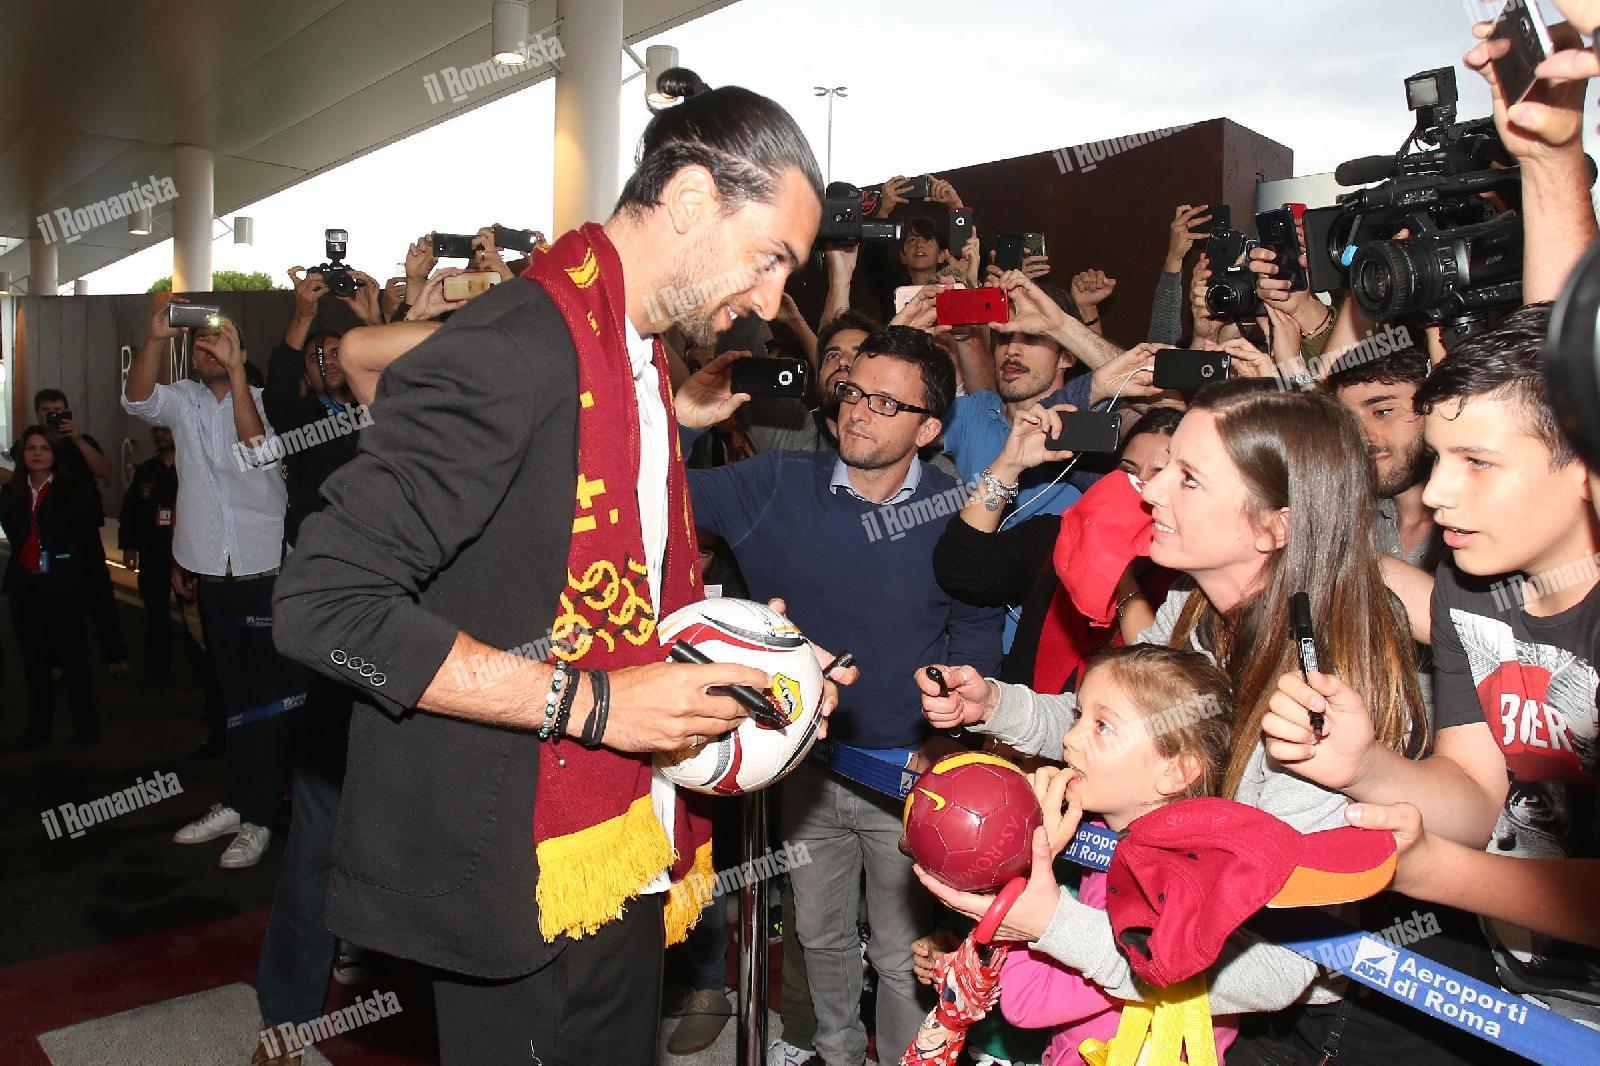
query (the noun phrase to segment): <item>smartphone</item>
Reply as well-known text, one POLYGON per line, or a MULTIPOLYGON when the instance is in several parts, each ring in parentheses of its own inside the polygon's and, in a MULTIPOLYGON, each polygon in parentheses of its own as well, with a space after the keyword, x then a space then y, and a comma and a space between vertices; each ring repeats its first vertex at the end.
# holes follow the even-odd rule
POLYGON ((1305 291, 1309 286, 1306 268, 1299 263, 1302 249, 1292 207, 1287 207, 1257 213, 1256 218, 1258 246, 1271 249, 1275 254, 1276 278, 1290 280, 1292 292, 1305 291))
POLYGON ((531 253, 542 234, 532 230, 516 230, 497 225, 493 229, 493 241, 498 248, 526 253, 531 253))
POLYGON ((910 200, 925 200, 931 196, 931 175, 924 175, 908 178, 910 186, 904 195, 910 200))
POLYGON ((215 306, 181 303, 169 303, 167 317, 169 326, 176 328, 203 329, 215 329, 221 326, 222 308, 215 306))
POLYGON ((805 361, 796 359, 760 358, 738 358, 731 367, 731 392, 745 393, 753 397, 769 396, 776 397, 801 397, 805 394, 810 366, 805 361))
POLYGON ((1213 235, 1232 229, 1231 206, 1227 204, 1217 204, 1207 208, 1205 213, 1210 215, 1209 229, 1213 235))
POLYGON ((446 277, 443 284, 443 295, 446 300, 452 301, 469 300, 485 292, 500 281, 500 275, 493 271, 474 271, 446 277))
POLYGON ((61 421, 72 419, 72 414, 70 410, 50 410, 45 412, 45 418, 46 424, 52 428, 58 427, 61 421))
POLYGON ((1046 241, 1044 233, 1032 232, 1024 233, 1024 256, 1046 256, 1046 241))
POLYGON ((1517 103, 1527 95, 1536 81, 1535 68, 1555 50, 1536 0, 1508 0, 1495 23, 1489 39, 1493 42, 1508 42, 1504 55, 1491 61, 1508 107, 1517 103))
POLYGON ((1049 450, 1057 451, 1115 453, 1121 445, 1122 412, 1065 412, 1060 415, 1062 430, 1059 436, 1048 438, 1046 444, 1049 450))
POLYGON ((438 258, 471 259, 473 254, 472 241, 475 235, 439 233, 434 233, 433 238, 433 254, 438 258))
POLYGON ((996 236, 994 249, 995 253, 994 263, 1003 271, 1021 270, 1025 253, 1027 234, 1013 233, 1001 233, 996 236))
POLYGON ((952 326, 1003 323, 1009 321, 1009 300, 1004 290, 996 286, 970 289, 949 289, 939 292, 936 298, 937 324, 952 326))
POLYGON ((973 212, 968 208, 950 209, 949 216, 949 251, 952 256, 960 256, 968 239, 974 234, 973 221, 973 212))
POLYGON ((1157 388, 1193 392, 1207 385, 1229 379, 1230 359, 1226 352, 1211 352, 1180 349, 1168 349, 1155 352, 1153 383, 1157 388))
POLYGON ((894 294, 894 303, 895 315, 899 314, 924 286, 914 285, 896 287, 894 294))

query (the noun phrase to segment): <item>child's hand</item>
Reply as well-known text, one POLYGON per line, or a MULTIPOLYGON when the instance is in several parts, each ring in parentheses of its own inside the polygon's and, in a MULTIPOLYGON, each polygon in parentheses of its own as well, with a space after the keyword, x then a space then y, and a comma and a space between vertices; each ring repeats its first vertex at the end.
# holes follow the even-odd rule
POLYGON ((1296 673, 1282 675, 1261 723, 1267 754, 1290 767, 1294 773, 1327 788, 1345 791, 1362 776, 1377 745, 1372 719, 1360 696, 1338 677, 1313 671, 1310 686, 1296 673), (1321 715, 1323 728, 1320 737, 1312 728, 1312 713, 1321 715))
MULTIPOLYGON (((1055 879, 1052 867, 1053 860, 1045 831, 1042 827, 1035 832, 1032 844, 1032 866, 1027 886, 1002 921, 994 937, 996 941, 1036 941, 1049 927, 1061 900, 1061 889, 1055 879)), ((945 905, 975 921, 981 920, 996 897, 996 893, 980 894, 960 891, 944 883, 918 865, 913 865, 913 871, 924 886, 945 905)))
POLYGON ((913 957, 913 968, 915 977, 918 982, 925 985, 931 985, 934 979, 937 962, 939 958, 955 949, 961 941, 952 931, 940 929, 920 938, 913 942, 910 949, 913 957))
POLYGON ((1063 768, 1042 767, 1027 775, 1043 810, 1043 825, 1046 831, 1052 857, 1059 855, 1073 839, 1079 827, 1083 811, 1077 797, 1067 797, 1067 786, 1076 774, 1063 768))

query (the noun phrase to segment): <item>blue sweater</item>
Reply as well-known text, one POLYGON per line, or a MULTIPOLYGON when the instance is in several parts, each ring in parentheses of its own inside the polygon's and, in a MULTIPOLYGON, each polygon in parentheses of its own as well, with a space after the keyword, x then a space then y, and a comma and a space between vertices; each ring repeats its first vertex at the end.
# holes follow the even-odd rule
POLYGON ((862 675, 856 684, 840 688, 840 704, 830 720, 829 738, 868 749, 918 745, 929 734, 914 679, 915 670, 930 663, 970 664, 988 675, 998 670, 1002 611, 955 602, 935 581, 931 555, 949 517, 965 503, 965 494, 954 479, 924 463, 916 492, 899 504, 875 505, 830 487, 837 451, 809 453, 769 452, 729 466, 688 472, 696 526, 720 535, 734 552, 753 600, 783 597, 790 618, 808 638, 836 654, 846 650, 855 654, 862 675))

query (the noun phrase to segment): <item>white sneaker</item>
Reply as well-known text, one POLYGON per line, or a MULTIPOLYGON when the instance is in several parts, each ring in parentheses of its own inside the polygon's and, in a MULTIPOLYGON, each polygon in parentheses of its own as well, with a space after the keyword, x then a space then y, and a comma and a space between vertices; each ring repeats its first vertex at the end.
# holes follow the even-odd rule
POLYGON ((258 862, 270 844, 271 832, 268 828, 244 822, 239 828, 239 832, 219 860, 219 866, 226 868, 244 868, 253 866, 258 862))
POLYGON ((185 826, 175 833, 173 839, 177 844, 195 844, 207 842, 227 834, 237 832, 242 824, 238 812, 219 803, 212 805, 208 814, 185 826))
POLYGON ((767 1053, 766 1066, 801 1066, 813 1059, 815 1053, 803 1050, 781 1039, 777 1039, 770 1044, 767 1053))

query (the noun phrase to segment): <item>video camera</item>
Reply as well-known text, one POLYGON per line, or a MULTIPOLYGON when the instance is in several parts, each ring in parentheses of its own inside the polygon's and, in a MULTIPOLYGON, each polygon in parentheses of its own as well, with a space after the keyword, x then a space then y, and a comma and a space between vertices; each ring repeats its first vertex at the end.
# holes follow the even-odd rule
POLYGON ((902 239, 902 223, 898 221, 863 220, 862 193, 858 187, 844 182, 833 182, 827 186, 823 202, 823 211, 816 244, 819 248, 827 243, 858 244, 898 244, 902 239))
POLYGON ((307 275, 320 274, 331 293, 337 297, 347 298, 352 296, 363 283, 352 275, 344 260, 347 244, 347 231, 340 229, 326 229, 325 234, 325 252, 328 262, 308 268, 307 275))
POLYGON ((1303 223, 1312 290, 1325 291, 1348 287, 1361 310, 1377 321, 1416 316, 1428 323, 1443 323, 1454 338, 1486 329, 1486 311, 1521 303, 1523 231, 1520 215, 1520 170, 1500 141, 1491 117, 1456 123, 1457 87, 1452 67, 1419 72, 1405 80, 1408 108, 1417 114, 1415 128, 1396 155, 1349 160, 1335 170, 1340 185, 1379 184, 1339 196, 1336 206, 1306 212, 1303 223), (1500 206, 1486 194, 1499 194, 1500 206))

